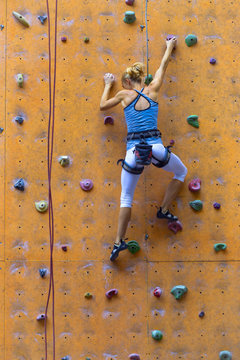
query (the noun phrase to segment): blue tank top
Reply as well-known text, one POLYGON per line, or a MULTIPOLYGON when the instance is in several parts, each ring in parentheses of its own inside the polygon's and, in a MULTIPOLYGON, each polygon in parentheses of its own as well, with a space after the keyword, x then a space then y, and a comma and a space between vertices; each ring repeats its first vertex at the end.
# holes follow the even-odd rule
MULTIPOLYGON (((140 93, 138 90, 134 89, 138 94, 137 98, 131 102, 128 106, 124 108, 124 112, 127 125, 128 132, 136 132, 150 130, 157 129, 158 107, 158 103, 154 101, 150 98, 144 94, 142 92, 144 88, 142 88, 140 93), (135 105, 139 99, 142 95, 149 103, 149 107, 143 110, 139 110, 135 109, 135 105)), ((146 139, 148 143, 162 143, 161 138, 152 137, 146 139)), ((132 140, 127 142, 127 150, 134 146, 136 144, 140 142, 140 140, 132 140)))

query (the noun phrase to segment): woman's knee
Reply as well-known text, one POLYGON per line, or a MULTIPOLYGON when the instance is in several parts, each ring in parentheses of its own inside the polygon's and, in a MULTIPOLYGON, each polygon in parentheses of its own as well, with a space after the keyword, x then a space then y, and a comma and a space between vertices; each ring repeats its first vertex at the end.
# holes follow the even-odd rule
POLYGON ((187 174, 188 172, 188 171, 187 167, 183 164, 182 165, 181 171, 179 171, 176 173, 174 173, 174 179, 176 179, 182 182, 184 182, 187 174))
POLYGON ((120 203, 120 207, 127 207, 131 208, 132 207, 133 195, 130 193, 126 192, 122 192, 121 194, 120 203))

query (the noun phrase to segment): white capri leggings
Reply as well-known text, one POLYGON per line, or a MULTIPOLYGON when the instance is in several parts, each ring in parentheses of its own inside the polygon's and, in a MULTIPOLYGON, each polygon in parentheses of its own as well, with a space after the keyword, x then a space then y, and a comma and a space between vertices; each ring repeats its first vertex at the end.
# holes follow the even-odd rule
MULTIPOLYGON (((132 207, 132 203, 135 189, 140 175, 131 174, 122 168, 121 179, 121 184, 122 188, 121 195, 120 207, 132 207)), ((164 170, 175 174, 173 178, 183 182, 187 174, 187 169, 178 156, 172 153, 168 164, 161 168, 164 170)), ((152 152, 153 156, 159 160, 163 160, 165 155, 165 148, 162 144, 158 143, 159 144, 152 144, 152 152)), ((125 161, 132 167, 136 167, 137 165, 135 160, 135 156, 134 152, 135 147, 130 148, 126 154, 125 161)), ((152 159, 152 163, 156 162, 156 160, 152 159)))

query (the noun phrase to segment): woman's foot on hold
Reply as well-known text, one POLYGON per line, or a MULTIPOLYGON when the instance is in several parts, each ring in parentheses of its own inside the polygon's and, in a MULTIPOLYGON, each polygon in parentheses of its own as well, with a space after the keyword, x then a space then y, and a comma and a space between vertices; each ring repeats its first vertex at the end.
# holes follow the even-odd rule
POLYGON ((119 244, 116 244, 115 242, 113 249, 111 253, 110 260, 113 261, 118 257, 120 251, 122 251, 128 248, 128 244, 122 239, 121 239, 119 244))
POLYGON ((177 217, 170 213, 168 209, 167 210, 163 210, 160 206, 160 208, 157 213, 157 217, 161 219, 167 219, 171 221, 177 221, 178 219, 177 217))

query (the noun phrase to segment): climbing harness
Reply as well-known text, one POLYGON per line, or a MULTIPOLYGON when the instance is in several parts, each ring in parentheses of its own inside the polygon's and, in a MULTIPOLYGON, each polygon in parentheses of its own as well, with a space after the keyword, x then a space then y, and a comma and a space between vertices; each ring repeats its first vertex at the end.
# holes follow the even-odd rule
POLYGON ((153 130, 148 130, 136 132, 130 132, 127 134, 126 141, 128 141, 140 139, 145 138, 143 139, 150 137, 157 137, 161 138, 161 132, 157 129, 151 129, 153 130))
POLYGON ((139 175, 143 172, 144 168, 144 166, 138 167, 140 166, 132 167, 123 159, 119 159, 117 162, 117 166, 118 165, 120 161, 122 164, 122 168, 126 170, 128 172, 135 175, 139 175))
POLYGON ((138 165, 150 165, 152 161, 152 145, 150 145, 145 141, 143 139, 140 143, 135 145, 134 154, 135 152, 135 160, 138 165))
POLYGON ((156 157, 152 155, 152 159, 156 160, 156 162, 152 162, 153 165, 159 168, 161 168, 168 164, 169 161, 171 156, 171 152, 170 147, 172 146, 169 146, 165 147, 165 158, 162 160, 157 159, 156 157))

